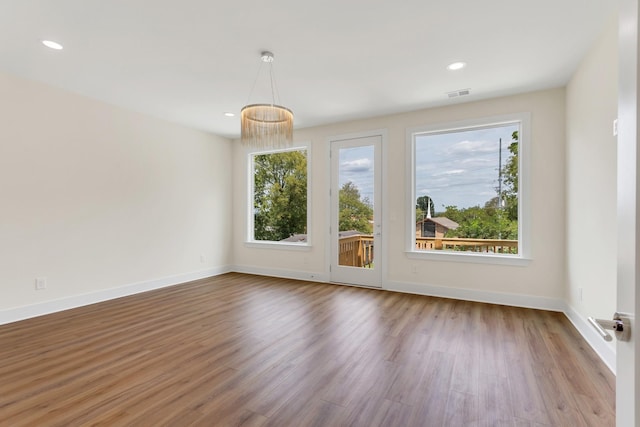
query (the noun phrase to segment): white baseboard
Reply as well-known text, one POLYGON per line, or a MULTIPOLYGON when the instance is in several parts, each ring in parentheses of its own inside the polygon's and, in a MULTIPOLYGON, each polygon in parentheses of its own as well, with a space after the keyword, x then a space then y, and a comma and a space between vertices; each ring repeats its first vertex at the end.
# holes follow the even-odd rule
POLYGON ((59 299, 26 306, 18 307, 4 310, 0 310, 0 325, 70 309, 118 298, 178 284, 223 274, 232 271, 228 266, 214 268, 135 283, 122 286, 74 296, 59 299))
POLYGON ((382 288, 392 291, 430 296, 455 299, 511 306, 528 308, 541 309, 551 311, 564 311, 565 304, 563 300, 559 299, 527 295, 503 293, 459 288, 447 287, 407 282, 387 282, 382 288))
MULTIPOLYGON (((541 309, 560 312, 564 311, 565 303, 559 299, 482 291, 430 285, 419 283, 385 281, 382 286, 383 290, 431 296, 489 303, 521 307, 541 309)), ((305 272, 296 270, 286 270, 237 265, 232 267, 232 271, 242 273, 301 280, 327 283, 331 280, 326 274, 322 273, 305 272)))
MULTIPOLYGON (((566 303, 561 299, 515 294, 503 293, 430 285, 420 283, 389 281, 385 281, 382 286, 383 290, 446 298, 480 302, 561 312, 565 311, 566 303)), ((273 269, 249 266, 237 266, 232 266, 232 271, 240 273, 255 274, 259 275, 328 283, 330 279, 326 274, 289 270, 273 269)))
POLYGON ((283 278, 301 280, 325 283, 329 282, 329 277, 323 273, 307 272, 295 270, 274 269, 259 267, 238 265, 232 266, 232 271, 240 273, 252 274, 266 276, 283 278))
POLYGON ((504 305, 562 312, 574 326, 614 375, 616 371, 616 353, 614 348, 609 345, 596 333, 583 316, 579 314, 563 300, 543 297, 501 293, 445 287, 414 283, 398 282, 390 282, 383 288, 388 290, 393 291, 448 298, 504 305))
POLYGON ((602 339, 599 335, 588 322, 587 320, 568 304, 565 304, 565 308, 564 312, 567 317, 582 336, 598 355, 601 359, 614 374, 616 374, 616 353, 615 348, 602 339))

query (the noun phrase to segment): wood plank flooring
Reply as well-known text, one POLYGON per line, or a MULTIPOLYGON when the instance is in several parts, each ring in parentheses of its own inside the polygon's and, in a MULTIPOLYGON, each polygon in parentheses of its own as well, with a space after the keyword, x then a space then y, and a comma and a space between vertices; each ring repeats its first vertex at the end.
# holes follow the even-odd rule
POLYGON ((0 426, 367 426, 615 426, 615 378, 562 314, 550 312, 233 273, 6 325, 0 327, 0 426))

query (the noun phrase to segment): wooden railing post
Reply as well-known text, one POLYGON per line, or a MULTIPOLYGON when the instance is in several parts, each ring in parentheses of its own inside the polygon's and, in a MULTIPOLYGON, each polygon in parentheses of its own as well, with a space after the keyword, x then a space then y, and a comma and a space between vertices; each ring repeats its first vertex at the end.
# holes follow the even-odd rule
POLYGON ((339 265, 344 266, 364 267, 370 265, 373 261, 374 248, 373 245, 373 236, 369 235, 355 235, 351 236, 343 237, 339 239, 339 250, 338 259, 339 265))

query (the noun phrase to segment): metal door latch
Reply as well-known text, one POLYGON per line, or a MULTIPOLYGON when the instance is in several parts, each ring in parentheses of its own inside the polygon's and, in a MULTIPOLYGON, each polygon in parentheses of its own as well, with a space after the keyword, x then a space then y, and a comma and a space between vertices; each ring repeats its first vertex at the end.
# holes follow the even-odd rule
POLYGON ((605 329, 613 330, 618 341, 629 341, 631 334, 630 318, 620 315, 622 314, 615 312, 612 320, 608 320, 596 319, 590 316, 588 319, 591 324, 605 341, 612 341, 612 336, 605 329))

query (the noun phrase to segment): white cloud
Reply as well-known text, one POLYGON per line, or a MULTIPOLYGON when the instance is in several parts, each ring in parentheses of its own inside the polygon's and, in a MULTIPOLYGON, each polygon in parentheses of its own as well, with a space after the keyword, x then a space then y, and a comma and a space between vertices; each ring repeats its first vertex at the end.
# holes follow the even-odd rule
POLYGON ((431 176, 437 177, 438 176, 443 176, 458 175, 463 173, 467 171, 464 169, 454 169, 452 170, 448 170, 435 173, 431 176))
POLYGON ((477 140, 464 140, 459 142, 458 142, 449 147, 449 154, 456 154, 479 153, 489 153, 493 152, 497 153, 498 149, 498 145, 497 141, 477 140))
POLYGON ((350 172, 358 172, 367 171, 371 170, 371 160, 368 158, 362 158, 358 159, 342 162, 340 166, 341 171, 350 172))
POLYGON ((502 139, 502 159, 503 165, 510 155, 507 148, 513 131, 518 129, 514 124, 492 128, 474 129, 444 133, 422 135, 416 138, 415 150, 416 154, 415 176, 416 184, 416 197, 426 194, 432 196, 437 207, 451 205, 461 207, 482 205, 495 196, 498 177, 500 139, 502 139))

